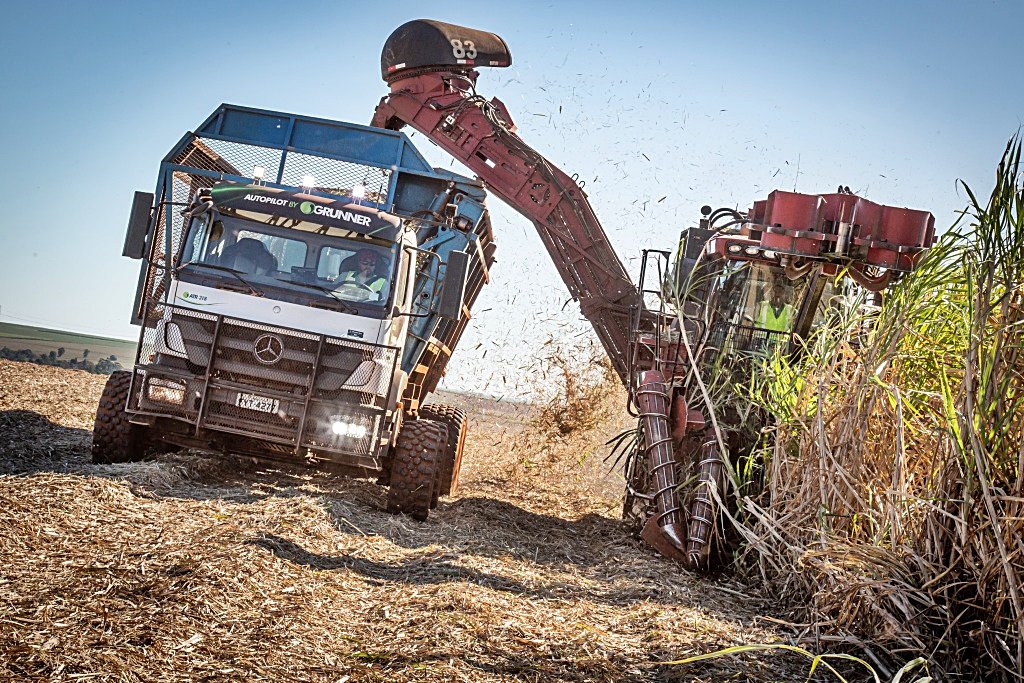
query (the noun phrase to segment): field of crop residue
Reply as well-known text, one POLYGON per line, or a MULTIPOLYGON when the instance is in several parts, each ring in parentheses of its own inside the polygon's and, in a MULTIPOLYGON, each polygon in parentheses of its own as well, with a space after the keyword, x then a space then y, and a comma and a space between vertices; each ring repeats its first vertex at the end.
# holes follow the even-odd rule
POLYGON ((722 578, 701 578, 655 556, 631 538, 618 523, 618 484, 600 461, 597 445, 618 427, 607 423, 566 441, 546 437, 525 406, 472 398, 474 415, 460 489, 425 523, 383 513, 383 489, 372 483, 184 453, 160 455, 144 463, 100 466, 89 463, 90 431, 103 376, 0 360, 0 678, 65 680, 580 681, 695 681, 803 679, 804 665, 775 657, 729 658, 681 667, 661 663, 742 643, 779 641, 763 604, 747 596, 750 590, 722 578))
POLYGON ((69 332, 41 327, 0 322, 0 347, 7 347, 13 351, 27 349, 37 354, 44 355, 50 352, 59 353, 64 361, 76 357, 97 359, 111 357, 126 365, 134 360, 138 340, 128 340, 69 332))

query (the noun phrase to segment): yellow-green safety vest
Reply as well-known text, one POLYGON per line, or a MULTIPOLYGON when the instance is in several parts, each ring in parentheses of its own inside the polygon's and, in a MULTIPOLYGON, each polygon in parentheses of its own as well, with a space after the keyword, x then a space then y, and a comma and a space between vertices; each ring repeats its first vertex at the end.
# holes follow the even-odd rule
POLYGON ((387 281, 384 277, 380 276, 368 283, 361 283, 357 280, 355 271, 347 271, 342 281, 344 283, 350 282, 363 285, 370 289, 372 291, 379 294, 387 281))
POLYGON ((784 332, 788 331, 793 312, 793 306, 789 304, 784 305, 777 316, 775 311, 769 301, 762 301, 756 322, 757 327, 768 330, 778 332, 784 332))

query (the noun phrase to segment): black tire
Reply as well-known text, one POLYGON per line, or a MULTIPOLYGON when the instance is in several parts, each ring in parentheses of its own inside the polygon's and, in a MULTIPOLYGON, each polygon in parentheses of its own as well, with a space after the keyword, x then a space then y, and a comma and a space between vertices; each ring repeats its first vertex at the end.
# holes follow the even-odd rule
POLYGON ((439 422, 445 424, 448 430, 448 436, 440 470, 440 486, 435 496, 449 496, 457 490, 458 483, 466 437, 468 422, 465 412, 453 406, 441 404, 428 404, 421 407, 420 414, 422 418, 439 422))
POLYGON ((409 419, 403 424, 393 451, 391 478, 387 499, 387 512, 407 514, 420 521, 425 521, 428 517, 437 480, 438 469, 447 440, 447 429, 442 423, 420 419, 409 419))
POLYGON ((94 424, 92 446, 92 462, 98 464, 120 463, 140 460, 144 456, 146 447, 146 436, 144 427, 129 422, 129 415, 126 411, 128 396, 132 375, 131 371, 116 371, 109 376, 100 399, 94 424))

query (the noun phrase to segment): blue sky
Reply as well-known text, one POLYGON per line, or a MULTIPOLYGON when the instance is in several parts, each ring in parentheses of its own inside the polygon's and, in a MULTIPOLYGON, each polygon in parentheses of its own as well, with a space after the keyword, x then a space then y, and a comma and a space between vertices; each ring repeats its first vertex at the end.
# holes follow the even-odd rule
MULTIPOLYGON (((775 188, 829 192, 842 183, 879 202, 932 210, 941 229, 966 202, 958 178, 985 194, 1005 141, 1024 123, 1024 79, 1020 46, 1024 2, 783 2, 663 3, 638 1, 440 4, 428 17, 497 32, 511 45, 513 68, 484 72, 478 91, 505 100, 524 139, 570 173, 579 173, 605 229, 631 272, 642 247, 671 248, 680 230, 694 221, 702 204, 745 208, 775 188)), ((133 190, 153 188, 159 160, 174 143, 224 102, 366 123, 386 87, 379 77, 379 50, 394 27, 424 15, 422 2, 183 3, 48 2, 5 4, 0 36, 0 206, 0 319, 127 337, 138 334, 128 322, 139 262, 119 257, 133 190)), ((477 318, 450 371, 449 384, 497 392, 531 370, 533 350, 550 335, 573 339, 586 329, 568 297, 529 223, 494 200, 492 207, 499 248, 495 279, 477 306, 477 318)), ((450 161, 417 135, 412 138, 433 163, 448 166, 450 161)))

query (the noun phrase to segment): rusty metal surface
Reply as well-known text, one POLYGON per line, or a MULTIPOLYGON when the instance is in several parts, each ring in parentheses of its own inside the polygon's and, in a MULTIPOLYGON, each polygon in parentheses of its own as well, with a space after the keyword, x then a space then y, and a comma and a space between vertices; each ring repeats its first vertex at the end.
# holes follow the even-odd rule
POLYGON ((669 397, 663 375, 658 371, 652 370, 642 373, 635 395, 643 425, 644 441, 643 446, 653 484, 652 493, 657 512, 647 523, 641 537, 667 556, 685 561, 684 549, 686 545, 682 510, 677 489, 676 462, 669 420, 669 397), (655 534, 662 538, 654 538, 655 534))
POLYGON ((688 564, 693 567, 707 570, 712 549, 713 536, 717 533, 718 507, 717 503, 725 494, 725 480, 724 464, 717 452, 717 443, 713 440, 705 442, 702 446, 693 498, 689 508, 689 517, 687 526, 686 553, 688 564))

